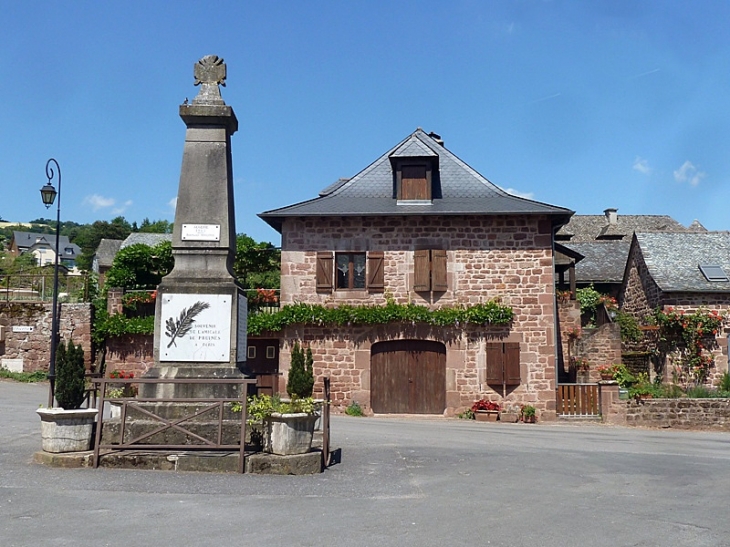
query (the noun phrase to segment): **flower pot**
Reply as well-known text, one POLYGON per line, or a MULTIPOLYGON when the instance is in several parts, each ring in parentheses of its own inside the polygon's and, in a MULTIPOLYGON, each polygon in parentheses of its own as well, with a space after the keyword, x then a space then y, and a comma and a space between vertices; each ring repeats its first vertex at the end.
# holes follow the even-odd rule
POLYGON ((499 417, 499 421, 503 423, 515 423, 519 421, 519 412, 501 412, 499 417))
POLYGON ((586 384, 589 383, 590 379, 590 375, 589 371, 582 371, 580 370, 576 372, 576 383, 582 384, 586 384))
POLYGON ((601 376, 601 380, 608 381, 613 380, 613 374, 611 373, 601 373, 600 378, 601 376))
POLYGON ((523 419, 524 423, 532 423, 532 424, 536 423, 536 416, 532 415, 534 416, 524 416, 523 419))
POLYGON ((499 411, 493 410, 495 411, 489 410, 477 410, 475 413, 475 417, 476 421, 480 421, 495 422, 499 419, 499 411))
POLYGON ((280 455, 304 454, 310 450, 317 416, 305 413, 287 414, 275 413, 264 419, 264 451, 280 455))
POLYGON ((57 453, 86 451, 90 449, 92 432, 97 409, 85 409, 67 410, 60 408, 41 408, 36 411, 40 417, 41 421, 42 449, 46 452, 57 453))

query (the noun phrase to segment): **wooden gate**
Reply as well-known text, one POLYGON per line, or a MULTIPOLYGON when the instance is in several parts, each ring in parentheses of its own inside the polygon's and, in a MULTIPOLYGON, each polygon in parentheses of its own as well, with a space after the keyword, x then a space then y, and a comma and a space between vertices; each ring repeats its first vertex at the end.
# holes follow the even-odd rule
POLYGON ((445 346, 438 342, 418 340, 399 340, 375 343, 372 347, 371 354, 371 407, 375 413, 442 414, 445 408, 446 398, 445 364, 446 360, 445 346))
POLYGON ((585 417, 598 417, 601 415, 600 408, 600 403, 599 388, 598 384, 562 384, 557 386, 557 415, 562 416, 585 417))

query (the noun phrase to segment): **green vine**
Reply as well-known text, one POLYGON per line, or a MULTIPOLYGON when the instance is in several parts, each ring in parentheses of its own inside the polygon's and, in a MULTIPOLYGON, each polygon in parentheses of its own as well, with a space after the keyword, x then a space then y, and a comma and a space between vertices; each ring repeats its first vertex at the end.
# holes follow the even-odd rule
POLYGON ((347 305, 331 308, 320 305, 301 303, 285 306, 275 313, 266 313, 251 315, 248 319, 248 335, 258 335, 265 331, 277 332, 289 325, 297 324, 319 326, 341 326, 385 324, 399 322, 421 323, 435 326, 492 325, 507 325, 513 320, 514 314, 512 308, 491 301, 485 304, 479 304, 467 307, 447 307, 431 310, 425 306, 410 304, 403 305, 389 302, 384 306, 355 306, 347 305))
MULTIPOLYGON (((355 306, 347 305, 331 308, 320 305, 298 303, 281 308, 278 312, 251 314, 248 318, 248 335, 258 335, 264 332, 278 332, 287 326, 295 324, 319 326, 337 326, 374 325, 400 322, 419 323, 443 327, 473 325, 480 326, 493 325, 497 326, 508 325, 514 318, 513 308, 491 301, 484 304, 479 304, 467 307, 447 307, 431 310, 425 306, 410 304, 403 305, 390 302, 383 306, 355 306)), ((107 338, 129 334, 154 334, 154 316, 126 318, 123 314, 106 315, 105 311, 97 315, 94 327, 94 340, 100 343, 107 338)))

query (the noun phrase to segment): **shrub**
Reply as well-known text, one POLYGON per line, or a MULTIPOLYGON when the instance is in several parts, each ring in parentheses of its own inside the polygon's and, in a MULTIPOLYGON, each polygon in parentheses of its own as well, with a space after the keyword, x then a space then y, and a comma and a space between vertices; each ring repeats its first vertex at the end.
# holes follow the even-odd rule
POLYGON ((725 371, 720 378, 719 389, 724 392, 730 392, 730 372, 726 371, 725 371))
POLYGON ((83 403, 85 392, 85 378, 84 355, 81 345, 75 346, 70 339, 66 348, 61 342, 58 346, 56 354, 56 374, 55 395, 58 405, 65 409, 79 409, 83 403))
POLYGON ((354 401, 353 401, 345 408, 345 414, 351 416, 357 416, 359 417, 364 416, 364 412, 360 404, 354 401))
POLYGON ((295 342, 291 355, 291 364, 288 377, 287 386, 287 392, 290 397, 305 398, 312 396, 314 384, 313 367, 313 359, 311 349, 307 349, 306 356, 303 349, 301 349, 298 342, 295 342))

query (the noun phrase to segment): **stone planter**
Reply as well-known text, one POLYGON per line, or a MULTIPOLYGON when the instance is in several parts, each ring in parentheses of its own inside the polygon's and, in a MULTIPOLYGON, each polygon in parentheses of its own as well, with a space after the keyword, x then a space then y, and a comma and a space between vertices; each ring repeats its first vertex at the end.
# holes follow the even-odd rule
POLYGON ((480 421, 495 422, 499 419, 499 411, 493 410, 477 410, 475 413, 475 417, 476 421, 480 421))
POLYGON ((576 373, 576 383, 581 384, 585 384, 590 383, 590 373, 591 372, 587 371, 578 370, 576 373))
POLYGON ((263 442, 265 452, 281 455, 293 455, 306 453, 311 449, 314 427, 318 416, 305 413, 287 414, 274 413, 264 420, 263 442))
POLYGON ((90 449, 93 426, 98 409, 87 409, 67 410, 60 408, 41 408, 36 411, 40 417, 41 421, 42 451, 56 453, 86 451, 90 449))
POLYGON ((503 423, 515 423, 519 421, 519 412, 507 412, 503 411, 500 415, 499 421, 503 423))

